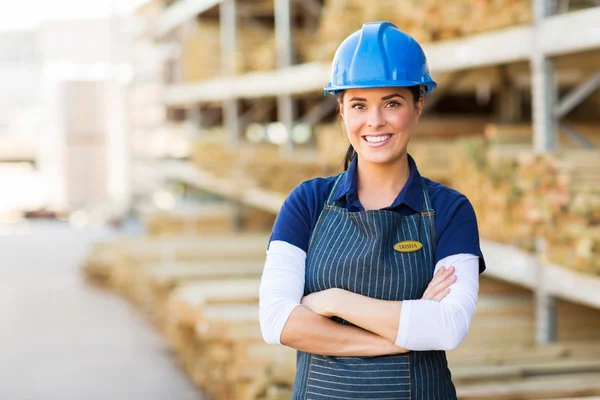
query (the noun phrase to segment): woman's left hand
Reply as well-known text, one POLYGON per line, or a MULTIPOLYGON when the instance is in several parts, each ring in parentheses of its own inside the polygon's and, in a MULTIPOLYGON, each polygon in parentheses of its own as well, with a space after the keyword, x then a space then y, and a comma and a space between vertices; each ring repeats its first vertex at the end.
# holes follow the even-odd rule
POLYGON ((343 295, 344 290, 335 288, 331 288, 323 291, 312 293, 302 298, 301 304, 316 313, 326 317, 331 317, 335 316, 336 307, 343 295))

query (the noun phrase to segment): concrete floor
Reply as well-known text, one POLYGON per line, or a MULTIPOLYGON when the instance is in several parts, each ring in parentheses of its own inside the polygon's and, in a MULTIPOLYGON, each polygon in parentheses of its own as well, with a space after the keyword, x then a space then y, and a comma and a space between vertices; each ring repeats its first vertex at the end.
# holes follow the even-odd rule
POLYGON ((164 342, 129 304, 114 294, 91 287, 82 280, 81 265, 93 240, 111 235, 108 231, 97 228, 81 230, 72 229, 63 223, 37 222, 33 224, 0 226, 0 400, 138 400, 198 400, 203 398, 175 363, 164 342))

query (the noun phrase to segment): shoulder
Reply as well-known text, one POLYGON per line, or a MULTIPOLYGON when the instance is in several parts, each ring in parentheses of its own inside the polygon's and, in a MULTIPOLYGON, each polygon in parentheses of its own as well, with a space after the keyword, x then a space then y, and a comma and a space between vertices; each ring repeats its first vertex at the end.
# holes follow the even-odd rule
POLYGON ((337 177, 338 176, 322 177, 318 177, 304 181, 294 188, 287 197, 286 201, 297 202, 302 202, 308 205, 314 205, 315 203, 324 203, 331 191, 337 177))
POLYGON ((291 209, 299 211, 305 214, 311 220, 318 216, 323 208, 326 201, 334 185, 337 175, 328 177, 319 177, 304 181, 294 188, 287 197, 279 214, 289 211, 291 209))
POLYGON ((472 205, 466 196, 458 191, 442 184, 431 180, 427 178, 423 178, 431 200, 433 209, 436 211, 436 215, 452 213, 462 209, 468 209, 472 210, 472 205))
POLYGON ((314 178, 301 183, 292 190, 285 200, 277 216, 271 236, 270 241, 280 240, 291 244, 307 252, 309 239, 313 229, 336 180, 337 176, 314 178))
POLYGON ((456 254, 472 254, 479 257, 479 270, 481 274, 486 268, 485 261, 480 246, 478 224, 473 206, 465 195, 456 190, 425 178, 425 182, 435 212, 436 256, 437 261, 456 254))

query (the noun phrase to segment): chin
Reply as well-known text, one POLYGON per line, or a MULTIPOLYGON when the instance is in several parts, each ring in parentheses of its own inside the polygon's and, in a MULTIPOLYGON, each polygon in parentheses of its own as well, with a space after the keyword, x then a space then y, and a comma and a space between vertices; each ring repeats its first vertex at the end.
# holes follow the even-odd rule
POLYGON ((397 160, 400 156, 401 155, 392 156, 394 155, 386 154, 369 154, 369 152, 364 152, 362 155, 362 159, 367 162, 375 164, 387 164, 392 163, 397 160))

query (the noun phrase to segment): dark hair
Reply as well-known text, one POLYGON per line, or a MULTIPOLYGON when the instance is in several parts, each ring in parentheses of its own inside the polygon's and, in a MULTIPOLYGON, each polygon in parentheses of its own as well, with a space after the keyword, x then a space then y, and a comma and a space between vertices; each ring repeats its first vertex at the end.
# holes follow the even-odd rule
MULTIPOLYGON (((421 98, 425 96, 423 87, 419 85, 407 87, 410 91, 412 95, 413 99, 415 103, 421 98)), ((346 152, 344 159, 344 171, 347 170, 351 162, 356 155, 356 153, 351 143, 346 152)), ((345 91, 341 91, 338 95, 338 105, 340 111, 341 109, 345 92, 345 91)))

